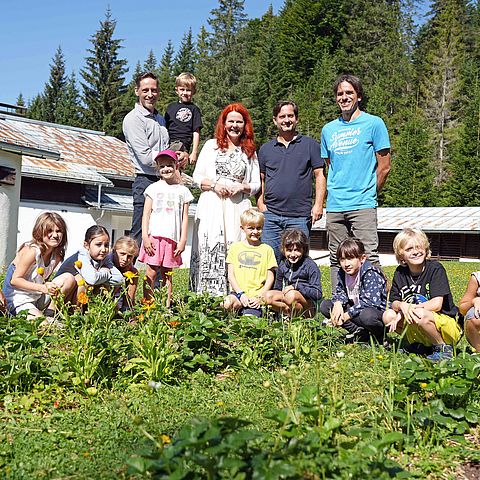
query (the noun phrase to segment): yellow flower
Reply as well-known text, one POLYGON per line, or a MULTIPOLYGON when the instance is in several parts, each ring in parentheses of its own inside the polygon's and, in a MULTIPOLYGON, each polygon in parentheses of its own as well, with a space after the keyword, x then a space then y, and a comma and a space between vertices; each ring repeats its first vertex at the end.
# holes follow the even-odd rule
POLYGON ((83 278, 81 278, 77 280, 77 285, 80 286, 84 286, 86 282, 85 281, 83 278))
POLYGON ((38 267, 37 269, 37 273, 42 276, 44 275, 45 271, 43 267, 38 267))
POLYGON ((163 433, 160 437, 161 440, 163 444, 166 444, 171 443, 171 440, 169 436, 164 434, 163 433))
POLYGON ((423 390, 424 389, 427 387, 427 383, 423 382, 421 384, 420 382, 420 386, 423 390))
POLYGON ((83 264, 82 263, 80 260, 78 260, 74 262, 74 265, 79 269, 81 269, 83 264))
POLYGON ((132 283, 134 278, 137 278, 138 276, 137 274, 131 271, 127 271, 123 273, 123 276, 126 278, 127 282, 132 283))
POLYGON ((78 303, 84 305, 88 303, 88 298, 85 292, 80 292, 77 297, 77 299, 78 303))
POLYGON ((167 272, 166 271, 165 275, 170 276, 174 275, 173 274, 173 271, 171 270, 167 272))

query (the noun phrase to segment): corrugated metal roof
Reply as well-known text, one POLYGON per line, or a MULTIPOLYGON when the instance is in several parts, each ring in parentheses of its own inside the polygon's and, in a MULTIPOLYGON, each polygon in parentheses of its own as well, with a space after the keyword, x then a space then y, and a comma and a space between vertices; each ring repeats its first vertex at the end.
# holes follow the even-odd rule
MULTIPOLYGON (((82 167, 106 176, 125 177, 133 179, 134 171, 125 143, 116 138, 105 135, 101 132, 97 132, 42 122, 0 114, 0 141, 13 145, 30 147, 60 155, 60 162, 45 163, 45 160, 28 157, 30 168, 36 167, 44 175, 61 176, 60 172, 64 172, 65 164, 76 165, 72 171, 81 176, 81 172, 87 172, 82 167)), ((72 177, 71 181, 75 181, 76 177, 72 177)))
POLYGON ((23 156, 22 167, 22 175, 29 177, 49 179, 58 179, 62 181, 98 185, 113 186, 113 183, 107 178, 99 174, 96 170, 86 166, 74 163, 70 163, 45 159, 41 159, 25 156, 23 156))
MULTIPOLYGON (((378 208, 378 231, 399 231, 406 227, 415 228, 419 228, 427 232, 480 232, 480 207, 394 207, 390 208, 378 208)), ((322 219, 315 223, 314 229, 325 229, 325 214, 322 219)))
MULTIPOLYGON (((120 189, 109 189, 103 190, 102 188, 100 202, 101 202, 100 209, 108 211, 119 211, 131 213, 133 212, 133 200, 131 192, 120 189)), ((98 208, 98 190, 95 188, 87 187, 85 193, 84 201, 91 207, 98 208)))

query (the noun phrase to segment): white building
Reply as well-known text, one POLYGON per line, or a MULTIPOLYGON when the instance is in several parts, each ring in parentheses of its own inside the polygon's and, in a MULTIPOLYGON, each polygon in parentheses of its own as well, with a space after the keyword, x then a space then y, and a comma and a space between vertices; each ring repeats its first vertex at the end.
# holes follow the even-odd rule
MULTIPOLYGON (((0 207, 2 212, 10 212, 7 218, 13 226, 16 222, 15 216, 17 209, 11 198, 20 198, 18 212, 18 229, 15 240, 11 233, 7 239, 5 225, 0 225, 0 260, 3 264, 7 264, 12 260, 18 245, 31 238, 32 229, 37 216, 44 211, 57 211, 67 222, 69 239, 67 255, 74 253, 82 245, 86 229, 95 223, 103 225, 111 234, 112 241, 129 232, 133 207, 131 188, 134 177, 134 170, 128 155, 126 144, 119 139, 94 131, 33 120, 7 114, 0 113, 0 166, 6 174, 11 167, 17 172, 14 185, 3 184, 0 177, 0 207)), ((189 265, 189 248, 183 256, 185 265, 189 265)))

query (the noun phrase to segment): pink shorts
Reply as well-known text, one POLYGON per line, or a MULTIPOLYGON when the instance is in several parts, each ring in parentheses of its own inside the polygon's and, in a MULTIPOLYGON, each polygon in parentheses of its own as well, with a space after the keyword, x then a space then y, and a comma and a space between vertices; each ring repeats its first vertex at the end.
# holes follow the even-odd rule
POLYGON ((150 241, 155 249, 155 252, 153 256, 149 256, 145 251, 142 243, 138 259, 142 262, 154 266, 161 266, 167 268, 179 268, 182 264, 182 260, 181 255, 174 256, 174 252, 178 243, 168 238, 149 236, 150 241))

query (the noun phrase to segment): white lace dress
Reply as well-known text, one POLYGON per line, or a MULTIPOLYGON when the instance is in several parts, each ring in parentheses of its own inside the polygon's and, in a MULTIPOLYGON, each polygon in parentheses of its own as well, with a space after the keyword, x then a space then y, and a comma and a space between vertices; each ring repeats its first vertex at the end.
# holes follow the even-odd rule
MULTIPOLYGON (((193 232, 190 271, 190 286, 191 290, 198 293, 207 292, 215 296, 223 296, 227 294, 227 273, 225 260, 228 248, 232 243, 241 240, 240 215, 252 205, 247 194, 239 193, 232 197, 223 199, 211 190, 201 193, 197 207, 193 232)), ((249 184, 252 196, 260 189, 260 179, 258 162, 256 155, 249 159, 241 149, 237 148, 231 152, 223 152, 217 148, 216 140, 212 139, 206 142, 199 156, 193 176, 195 182, 200 185, 203 179, 207 179, 220 184, 230 185, 234 183, 242 183, 249 184)))

